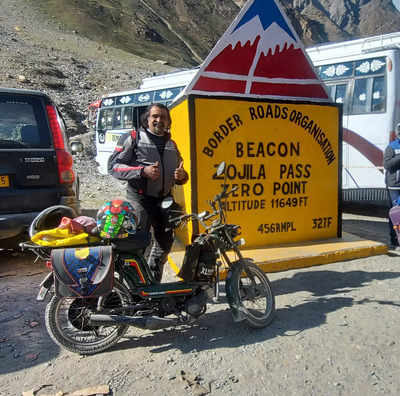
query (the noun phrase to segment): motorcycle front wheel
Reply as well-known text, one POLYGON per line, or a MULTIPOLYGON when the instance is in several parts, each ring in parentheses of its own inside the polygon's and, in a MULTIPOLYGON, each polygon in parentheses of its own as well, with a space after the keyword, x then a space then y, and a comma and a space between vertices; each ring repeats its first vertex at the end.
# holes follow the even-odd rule
POLYGON ((239 304, 239 310, 244 319, 250 327, 257 328, 266 327, 273 319, 275 311, 275 298, 269 281, 266 275, 259 267, 252 263, 247 262, 240 265, 233 271, 231 281, 233 286, 232 291, 235 297, 235 301, 239 304))
POLYGON ((60 298, 54 295, 46 307, 45 319, 47 331, 54 342, 70 351, 84 355, 91 355, 105 350, 116 344, 121 337, 125 334, 129 326, 125 325, 93 326, 89 324, 89 318, 92 313, 95 313, 99 305, 103 311, 119 310, 119 313, 124 314, 120 309, 131 304, 131 300, 129 292, 126 287, 115 279, 112 292, 105 297, 84 299, 80 298, 60 298))

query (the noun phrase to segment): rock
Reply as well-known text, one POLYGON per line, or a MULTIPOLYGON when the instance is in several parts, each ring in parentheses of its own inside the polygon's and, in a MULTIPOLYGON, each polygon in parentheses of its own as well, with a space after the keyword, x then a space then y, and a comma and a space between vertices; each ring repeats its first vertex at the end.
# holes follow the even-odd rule
POLYGON ((110 389, 109 385, 98 385, 86 388, 75 391, 72 393, 68 395, 70 396, 82 396, 103 395, 107 395, 110 393, 110 389))
POLYGON ((42 82, 47 87, 57 90, 64 90, 66 87, 65 83, 57 80, 55 79, 50 79, 42 82))

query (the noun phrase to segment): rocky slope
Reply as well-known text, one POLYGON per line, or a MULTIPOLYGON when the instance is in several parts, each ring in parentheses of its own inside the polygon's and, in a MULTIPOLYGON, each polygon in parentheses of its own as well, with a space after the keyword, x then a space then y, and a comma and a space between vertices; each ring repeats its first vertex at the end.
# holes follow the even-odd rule
MULTIPOLYGON (((201 62, 246 2, 242 0, 92 0, 81 1, 75 0, 30 0, 32 5, 41 9, 41 11, 54 18, 69 29, 79 32, 79 34, 151 59, 162 59, 175 66, 193 66, 201 62)), ((392 32, 400 30, 400 14, 394 6, 391 0, 281 0, 282 5, 298 34, 307 45, 392 32)))
POLYGON ((158 62, 148 60, 85 38, 72 31, 67 30, 54 18, 49 19, 38 12, 25 0, 0 0, 0 86, 19 88, 39 89, 48 93, 58 104, 67 121, 71 135, 80 134, 87 131, 85 124, 87 106, 103 94, 119 90, 137 88, 143 78, 154 73, 167 72, 173 69, 158 62))

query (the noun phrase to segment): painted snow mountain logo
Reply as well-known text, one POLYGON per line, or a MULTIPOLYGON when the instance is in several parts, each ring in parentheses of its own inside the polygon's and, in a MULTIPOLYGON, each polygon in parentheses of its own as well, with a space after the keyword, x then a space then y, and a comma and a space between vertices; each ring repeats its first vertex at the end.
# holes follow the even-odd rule
POLYGON ((312 64, 305 53, 304 48, 293 28, 278 4, 273 0, 249 0, 237 17, 218 42, 202 65, 190 84, 186 88, 182 95, 194 94, 285 99, 292 99, 328 101, 328 96, 324 85, 314 71, 312 64))

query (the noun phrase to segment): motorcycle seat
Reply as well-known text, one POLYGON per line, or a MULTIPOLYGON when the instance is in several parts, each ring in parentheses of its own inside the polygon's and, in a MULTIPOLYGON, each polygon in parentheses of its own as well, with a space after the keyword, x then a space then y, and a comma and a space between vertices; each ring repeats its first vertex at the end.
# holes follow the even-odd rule
POLYGON ((120 252, 130 252, 134 250, 140 250, 144 249, 149 245, 151 238, 151 234, 144 232, 138 232, 132 236, 126 238, 113 240, 112 244, 115 249, 120 252))

